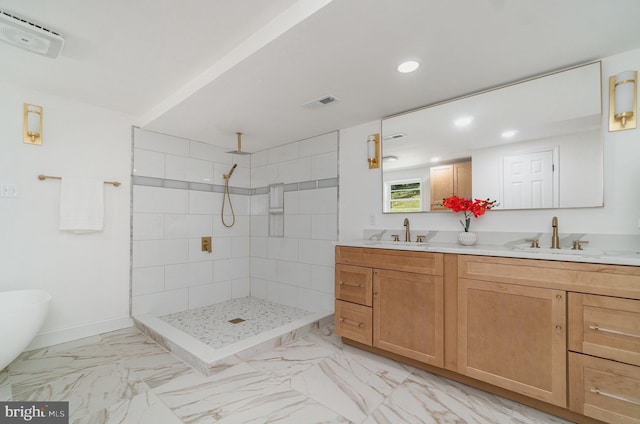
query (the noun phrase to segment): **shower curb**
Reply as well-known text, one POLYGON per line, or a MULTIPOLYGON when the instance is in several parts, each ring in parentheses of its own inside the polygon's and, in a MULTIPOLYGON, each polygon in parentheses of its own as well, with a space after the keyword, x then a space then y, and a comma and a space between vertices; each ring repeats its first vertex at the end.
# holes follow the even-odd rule
POLYGON ((182 360, 190 365, 203 374, 209 376, 263 353, 290 342, 314 330, 327 326, 333 322, 333 313, 315 313, 287 324, 220 348, 216 349, 187 334, 182 332, 155 316, 147 314, 132 317, 135 327, 182 360))

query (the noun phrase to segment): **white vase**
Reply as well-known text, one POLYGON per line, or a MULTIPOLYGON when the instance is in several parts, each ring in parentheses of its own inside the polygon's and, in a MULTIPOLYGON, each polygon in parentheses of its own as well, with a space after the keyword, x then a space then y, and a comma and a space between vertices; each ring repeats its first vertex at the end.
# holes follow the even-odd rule
POLYGON ((477 235, 473 232, 460 232, 458 235, 458 240, 460 244, 468 246, 473 245, 475 244, 477 240, 477 235))

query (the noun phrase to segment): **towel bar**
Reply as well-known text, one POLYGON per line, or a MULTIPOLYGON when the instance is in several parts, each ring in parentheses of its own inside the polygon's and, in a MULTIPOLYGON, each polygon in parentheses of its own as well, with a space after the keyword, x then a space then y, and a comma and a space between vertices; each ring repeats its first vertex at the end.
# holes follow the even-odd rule
MULTIPOLYGON (((42 180, 49 179, 54 179, 61 180, 62 178, 63 177, 54 176, 38 175, 38 179, 42 181, 42 180)), ((116 181, 104 181, 105 184, 109 184, 115 186, 115 187, 119 187, 121 184, 120 182, 116 181)))

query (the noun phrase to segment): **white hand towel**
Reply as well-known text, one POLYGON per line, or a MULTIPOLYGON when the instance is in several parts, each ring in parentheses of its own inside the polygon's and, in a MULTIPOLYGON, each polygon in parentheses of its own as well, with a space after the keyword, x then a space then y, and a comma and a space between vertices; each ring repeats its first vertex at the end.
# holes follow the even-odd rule
POLYGON ((71 231, 79 233, 98 231, 102 231, 104 223, 104 182, 98 180, 79 178, 63 177, 61 182, 60 207, 60 230, 71 231))

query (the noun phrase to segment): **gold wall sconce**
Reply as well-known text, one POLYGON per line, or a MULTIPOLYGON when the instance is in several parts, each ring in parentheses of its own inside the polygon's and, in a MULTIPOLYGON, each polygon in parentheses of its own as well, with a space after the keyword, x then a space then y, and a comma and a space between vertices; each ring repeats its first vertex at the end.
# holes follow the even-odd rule
POLYGON ((380 168, 380 134, 373 134, 368 136, 367 143, 367 153, 368 159, 369 169, 380 168))
POLYGON ((637 93, 638 71, 626 71, 610 77, 609 122, 609 132, 630 129, 635 129, 637 125, 637 93))
POLYGON ((24 143, 30 144, 41 145, 42 143, 42 114, 43 110, 42 106, 33 105, 24 103, 24 115, 23 138, 24 143))

